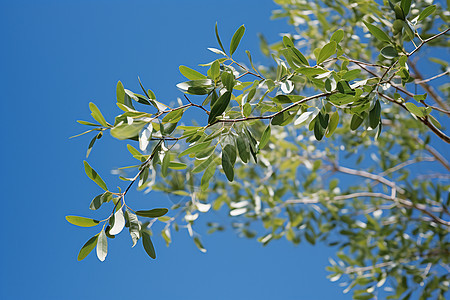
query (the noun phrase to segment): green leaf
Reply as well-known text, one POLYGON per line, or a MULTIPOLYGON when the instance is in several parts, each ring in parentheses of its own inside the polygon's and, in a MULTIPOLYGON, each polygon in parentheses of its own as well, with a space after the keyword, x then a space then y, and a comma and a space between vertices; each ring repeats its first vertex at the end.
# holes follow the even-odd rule
POLYGON ((125 211, 125 216, 129 224, 129 232, 132 239, 133 244, 132 247, 134 247, 137 243, 140 237, 140 226, 139 221, 136 215, 131 212, 127 209, 125 211))
POLYGON ((161 172, 163 177, 165 177, 167 176, 168 168, 170 160, 170 153, 171 152, 167 151, 164 156, 161 166, 161 172))
POLYGON ((269 124, 264 131, 261 137, 260 143, 259 145, 259 149, 263 149, 266 145, 268 142, 270 138, 271 132, 271 128, 269 124))
POLYGON ((108 202, 112 199, 112 193, 108 192, 104 192, 104 193, 97 196, 93 199, 90 205, 90 209, 93 210, 97 210, 103 203, 108 202))
POLYGON ((219 77, 220 73, 220 64, 218 60, 215 60, 211 66, 210 70, 212 79, 214 80, 219 77))
POLYGON ((162 216, 166 214, 168 211, 168 209, 166 208, 154 208, 156 209, 146 210, 141 210, 134 212, 139 216, 153 218, 157 218, 162 216))
POLYGON ((183 163, 179 162, 175 162, 171 161, 170 163, 169 161, 168 168, 173 169, 179 170, 186 169, 187 167, 187 165, 183 163))
POLYGON ((245 30, 245 29, 244 25, 241 25, 236 31, 233 36, 230 45, 230 55, 234 55, 233 54, 236 50, 244 34, 245 30))
POLYGON ((82 227, 92 227, 97 225, 101 222, 100 221, 89 218, 77 216, 67 216, 65 217, 68 222, 74 225, 82 227))
POLYGON ((197 173, 201 172, 207 168, 214 160, 214 156, 213 155, 208 158, 209 159, 204 160, 199 164, 192 170, 193 173, 197 173))
POLYGON ((90 102, 89 105, 91 112, 92 117, 103 126, 106 127, 110 127, 110 126, 106 121, 98 108, 94 103, 90 102))
POLYGON ((222 115, 222 114, 226 109, 231 99, 231 95, 232 95, 230 91, 227 91, 219 97, 214 105, 211 110, 208 120, 208 124, 210 124, 214 122, 218 116, 222 115))
POLYGON ((224 53, 226 53, 223 46, 219 36, 217 24, 217 23, 216 21, 215 27, 215 31, 216 37, 220 47, 224 53))
POLYGON ((216 168, 216 164, 211 163, 207 168, 204 173, 201 179, 201 190, 204 191, 208 188, 210 179, 212 178, 215 172, 216 168))
POLYGON ((379 100, 377 100, 373 108, 369 113, 369 124, 371 128, 375 129, 378 125, 380 123, 381 115, 381 106, 379 100))
POLYGON ((428 117, 432 124, 438 128, 441 129, 441 125, 436 118, 431 115, 428 115, 428 117))
POLYGON ((383 41, 390 42, 390 39, 388 35, 383 31, 377 27, 365 21, 363 21, 366 26, 372 35, 377 39, 383 41))
POLYGON ((411 5, 411 0, 401 0, 401 4, 400 4, 402 9, 404 13, 405 18, 409 13, 411 5))
POLYGON ((250 116, 251 112, 252 112, 252 108, 250 104, 251 103, 245 103, 243 107, 243 115, 246 117, 250 116))
POLYGON ((392 59, 398 56, 398 52, 397 51, 393 46, 389 45, 382 49, 380 53, 385 57, 389 59, 392 59))
POLYGON ((332 36, 331 35, 330 41, 336 41, 334 42, 338 43, 343 39, 344 35, 344 31, 342 29, 338 29, 340 30, 335 31, 332 36))
POLYGON ((182 118, 184 111, 184 109, 178 109, 170 112, 162 119, 162 123, 176 123, 182 118))
POLYGON ((323 137, 325 133, 325 128, 323 127, 322 126, 319 118, 320 114, 319 112, 319 114, 316 118, 314 124, 314 135, 316 139, 316 140, 320 141, 323 137))
POLYGON ((83 246, 80 250, 78 255, 77 260, 80 261, 82 260, 96 247, 99 234, 96 234, 96 235, 90 238, 83 246))
POLYGON ((244 163, 246 163, 248 162, 250 158, 249 145, 248 139, 245 133, 240 133, 236 138, 236 142, 239 155, 239 156, 244 163))
POLYGON ((180 68, 179 69, 180 73, 188 79, 191 80, 207 79, 208 78, 204 75, 186 66, 182 65, 178 67, 180 68))
POLYGON ((137 137, 144 126, 148 124, 147 122, 141 121, 134 121, 131 125, 127 123, 123 123, 119 125, 114 127, 110 130, 110 134, 114 137, 120 140, 128 139, 137 137))
POLYGON ((101 125, 90 122, 81 120, 77 120, 77 122, 83 125, 93 126, 97 127, 101 125))
POLYGON ((119 81, 116 88, 117 102, 126 106, 130 108, 134 109, 131 98, 127 95, 123 86, 121 82, 119 81))
POLYGON ((421 108, 417 107, 414 103, 410 102, 406 102, 405 105, 409 112, 410 112, 418 117, 424 117, 424 114, 421 108))
POLYGON ((209 140, 208 142, 204 142, 202 143, 196 144, 186 149, 179 154, 178 157, 181 157, 188 154, 197 152, 204 149, 208 147, 211 143, 209 140))
POLYGON ((156 259, 156 253, 153 245, 149 234, 145 231, 142 231, 143 245, 144 249, 149 256, 154 259, 156 259))
POLYGON ((355 114, 353 115, 352 116, 352 117, 350 126, 351 130, 356 130, 362 123, 364 119, 359 117, 359 116, 355 114))
POLYGON ((419 14, 418 18, 418 22, 422 21, 423 20, 430 15, 436 10, 436 5, 431 5, 426 8, 419 14))
POLYGON ((334 54, 335 54, 337 45, 335 41, 331 41, 331 42, 327 44, 320 50, 317 60, 317 64, 320 64, 334 54))
POLYGON ((235 83, 235 79, 233 74, 229 72, 223 72, 221 76, 221 79, 222 83, 224 86, 228 91, 232 91, 233 88, 235 83))
POLYGON ((222 166, 225 174, 227 178, 230 182, 232 182, 234 178, 234 168, 229 156, 227 152, 226 151, 222 151, 222 166))
POLYGON ((356 79, 359 75, 361 72, 361 70, 359 69, 352 69, 354 70, 350 70, 343 75, 342 78, 342 79, 346 81, 350 81, 356 79))
POLYGON ((175 86, 185 93, 196 95, 205 95, 210 93, 214 88, 214 84, 212 80, 208 79, 201 79, 197 80, 194 80, 180 83, 175 86))
POLYGON ((325 135, 327 138, 331 136, 337 127, 339 123, 339 116, 338 111, 336 111, 331 115, 330 120, 327 129, 326 135, 325 135))
POLYGON ((286 48, 291 47, 295 47, 293 42, 290 37, 289 37, 285 35, 284 37, 283 35, 283 43, 286 48))
POLYGON ((85 161, 84 160, 85 172, 89 178, 99 185, 102 189, 106 191, 108 190, 107 187, 105 183, 95 170, 85 161))
POLYGON ((202 244, 200 240, 196 235, 194 238, 194 242, 197 247, 201 252, 205 253, 207 251, 202 244))
POLYGON ((97 256, 100 261, 104 261, 107 255, 107 238, 105 233, 103 229, 99 234, 97 242, 96 252, 97 256))

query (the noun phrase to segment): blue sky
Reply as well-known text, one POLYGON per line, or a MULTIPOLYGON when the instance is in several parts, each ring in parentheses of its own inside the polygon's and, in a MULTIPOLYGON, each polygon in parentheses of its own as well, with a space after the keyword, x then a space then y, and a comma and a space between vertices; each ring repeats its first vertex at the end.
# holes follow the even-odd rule
MULTIPOLYGON (((140 245, 132 249, 129 235, 123 234, 110 241, 108 258, 102 264, 92 252, 82 263, 76 260, 78 250, 98 229, 78 228, 66 222, 63 216, 70 214, 97 217, 88 207, 91 199, 101 191, 85 175, 82 163, 90 137, 86 136, 71 140, 67 138, 84 130, 75 120, 89 118, 88 102, 95 102, 109 121, 119 112, 115 104, 115 85, 119 79, 131 90, 138 90, 138 75, 146 87, 153 90, 160 101, 169 103, 182 95, 174 85, 184 80, 177 67, 182 64, 191 67, 216 58, 206 47, 216 47, 214 24, 218 22, 222 40, 227 43, 238 26, 245 24, 247 31, 238 51, 238 58, 245 59, 244 49, 251 50, 255 62, 267 62, 259 52, 257 34, 262 31, 271 43, 278 40, 278 33, 290 30, 285 21, 269 21, 271 11, 277 7, 270 1, 78 1, 3 1, 0 13, 0 31, 3 38, 1 52, 2 117, 0 121, 3 138, 0 157, 2 168, 2 217, 0 221, 2 244, 0 252, 0 299, 117 299, 123 297, 169 299, 349 299, 351 295, 343 295, 340 287, 325 279, 327 260, 335 251, 321 246, 312 247, 306 244, 296 247, 284 241, 277 241, 264 248, 257 242, 239 238, 231 230, 208 236, 203 228, 198 229, 209 252, 201 254, 184 231, 173 235, 174 242, 168 249, 160 237, 154 239, 159 259, 150 260, 140 245)), ((124 144, 106 136, 94 148, 89 160, 104 178, 118 182, 108 171, 131 162, 124 144)), ((170 205, 166 196, 131 193, 137 206, 170 205)))

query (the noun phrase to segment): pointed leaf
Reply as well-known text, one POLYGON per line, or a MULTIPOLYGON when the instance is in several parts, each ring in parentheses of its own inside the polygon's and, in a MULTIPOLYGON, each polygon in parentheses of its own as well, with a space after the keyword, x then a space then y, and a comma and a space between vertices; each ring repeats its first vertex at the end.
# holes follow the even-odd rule
POLYGON ((338 111, 336 111, 331 115, 327 130, 326 136, 327 138, 331 136, 337 127, 339 123, 339 116, 338 111))
POLYGON ((156 209, 146 210, 142 210, 136 211, 136 215, 144 217, 156 218, 160 217, 164 215, 168 212, 168 209, 166 208, 154 208, 156 209))
POLYGON ((216 37, 220 47, 225 54, 225 51, 219 36, 217 23, 216 21, 215 27, 215 31, 216 37))
POLYGON ((373 108, 369 113, 369 124, 371 128, 375 129, 378 125, 380 123, 381 113, 381 106, 379 101, 377 100, 373 108))
POLYGON ((90 102, 89 105, 91 112, 92 117, 103 126, 106 127, 110 127, 110 126, 106 121, 98 108, 93 102, 90 102))
POLYGON ((245 26, 243 25, 241 25, 236 31, 233 36, 230 45, 230 55, 232 55, 236 50, 244 34, 245 30, 245 26))
POLYGON ((89 178, 99 185, 102 189, 106 191, 108 190, 107 187, 105 183, 95 170, 85 161, 84 160, 85 172, 89 178))
POLYGON ((423 20, 430 15, 436 10, 436 5, 431 5, 426 8, 419 14, 418 18, 418 22, 422 21, 423 20))
POLYGON ((320 50, 317 60, 317 64, 320 64, 334 54, 335 54, 337 45, 335 41, 331 41, 331 42, 327 44, 320 50))
POLYGON ((101 222, 100 221, 89 218, 77 216, 67 216, 65 217, 68 222, 74 225, 82 227, 92 227, 97 225, 101 222))
POLYGON ((271 128, 269 124, 264 131, 261 137, 260 143, 259 145, 259 149, 263 149, 266 145, 268 142, 270 138, 271 132, 271 128))
POLYGON ((145 231, 142 231, 143 245, 144 248, 146 252, 151 258, 156 259, 156 253, 153 245, 149 234, 145 231))
POLYGON ((183 76, 190 80, 206 79, 208 78, 204 75, 186 66, 182 65, 179 68, 180 71, 183 76))
POLYGON ((373 25, 367 22, 363 21, 366 26, 372 35, 377 39, 383 41, 390 42, 390 39, 388 35, 383 31, 376 26, 373 25))
POLYGON ((77 260, 80 261, 82 260, 96 247, 99 234, 96 234, 96 235, 90 238, 83 246, 80 250, 78 255, 77 260))
POLYGON ((220 116, 226 109, 231 99, 231 95, 232 95, 230 91, 228 91, 221 95, 212 108, 208 119, 208 124, 210 124, 216 120, 216 117, 220 116))
POLYGON ((137 243, 140 237, 140 231, 141 227, 139 222, 137 216, 131 212, 127 209, 126 208, 125 215, 129 224, 129 232, 132 239, 133 244, 132 247, 134 247, 137 243))

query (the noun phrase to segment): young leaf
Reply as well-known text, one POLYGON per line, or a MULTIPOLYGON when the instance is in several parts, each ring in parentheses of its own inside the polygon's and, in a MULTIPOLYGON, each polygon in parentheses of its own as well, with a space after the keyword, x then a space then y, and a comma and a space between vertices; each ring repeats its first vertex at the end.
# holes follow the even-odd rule
POLYGON ((182 65, 179 68, 180 71, 182 75, 186 77, 187 79, 192 80, 206 79, 208 78, 204 75, 186 66, 182 65))
POLYGON ((95 170, 85 161, 84 160, 85 172, 89 178, 99 185, 103 190, 107 191, 108 189, 105 183, 95 170))
POLYGON ((143 245, 144 248, 146 252, 151 258, 156 259, 156 253, 153 245, 149 234, 145 231, 142 231, 143 245))
POLYGON ((408 14, 410 10, 411 4, 411 0, 401 0, 401 4, 400 4, 402 9, 404 13, 405 18, 408 14))
POLYGON ((220 47, 225 54, 225 51, 219 36, 217 24, 217 23, 216 21, 215 27, 215 31, 216 37, 220 47))
POLYGON ((233 74, 230 72, 223 72, 221 76, 221 79, 222 83, 224 86, 228 91, 232 91, 235 83, 235 79, 233 74))
POLYGON ((96 234, 96 235, 90 238, 83 246, 80 250, 78 255, 77 260, 80 261, 84 259, 95 247, 97 244, 97 242, 99 234, 96 234))
POLYGON ((68 222, 74 225, 82 227, 92 227, 97 225, 101 222, 100 221, 89 218, 77 216, 67 216, 65 217, 68 222))
POLYGON ((220 74, 220 64, 218 60, 215 60, 211 66, 210 71, 212 79, 215 80, 220 74))
POLYGON ((268 142, 270 138, 271 132, 271 128, 269 124, 264 131, 261 137, 260 143, 259 145, 259 149, 263 149, 266 145, 268 142))
POLYGON ((90 102, 89 105, 91 112, 92 117, 103 126, 106 127, 110 127, 110 126, 106 121, 98 108, 94 103, 90 102))
POLYGON ((317 64, 320 64, 334 54, 335 54, 337 45, 335 41, 331 41, 331 42, 327 44, 320 50, 317 60, 317 64))
POLYGON ((178 109, 170 112, 162 119, 162 123, 176 123, 182 118, 184 111, 184 109, 178 109))
POLYGON ((366 26, 370 32, 376 39, 388 42, 390 42, 390 39, 388 35, 383 31, 377 27, 365 21, 363 21, 366 26))
POLYGON ((96 252, 97 256, 100 261, 104 261, 107 255, 107 238, 105 233, 103 229, 99 234, 97 244, 96 252))
POLYGON ((232 55, 236 50, 244 34, 245 30, 245 29, 244 25, 241 25, 236 31, 233 36, 230 45, 230 55, 232 55))
POLYGON ((144 217, 155 218, 161 217, 161 216, 165 215, 168 211, 168 209, 166 208, 155 208, 157 209, 146 210, 142 210, 136 211, 136 215, 144 217))
POLYGON ((216 117, 220 116, 226 109, 231 99, 231 95, 232 95, 230 91, 228 91, 221 95, 212 108, 208 119, 208 124, 210 124, 215 121, 216 117))

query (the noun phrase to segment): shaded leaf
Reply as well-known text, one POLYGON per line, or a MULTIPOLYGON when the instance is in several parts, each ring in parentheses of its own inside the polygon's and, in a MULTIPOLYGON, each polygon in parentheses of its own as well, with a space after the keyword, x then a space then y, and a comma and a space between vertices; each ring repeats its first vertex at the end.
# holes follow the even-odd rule
POLYGON ((146 231, 142 231, 143 246, 146 252, 151 258, 156 259, 156 253, 152 242, 150 236, 146 231))
POLYGON ((146 210, 141 210, 134 212, 139 216, 153 218, 157 218, 162 216, 166 214, 168 211, 168 209, 166 208, 154 208, 156 209, 146 210))

